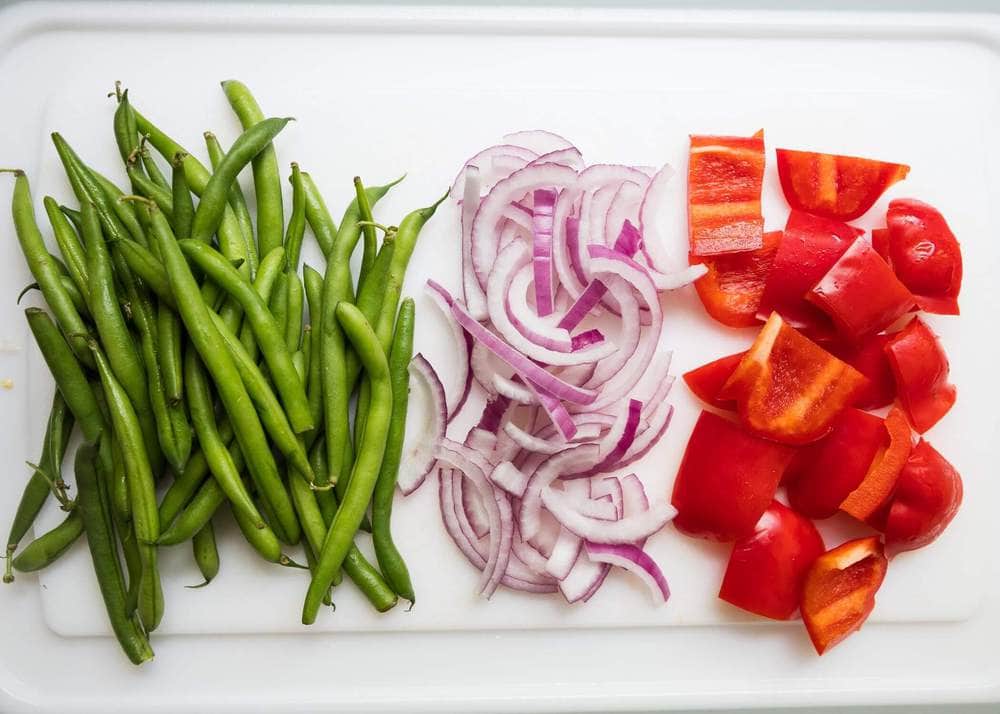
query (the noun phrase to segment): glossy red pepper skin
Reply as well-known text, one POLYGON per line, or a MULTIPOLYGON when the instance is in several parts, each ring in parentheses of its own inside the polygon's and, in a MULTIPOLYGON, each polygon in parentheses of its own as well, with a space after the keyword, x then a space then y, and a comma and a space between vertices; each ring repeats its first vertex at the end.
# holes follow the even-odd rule
POLYGON ((873 461, 888 441, 883 419, 854 408, 850 408, 843 411, 834 423, 831 432, 821 440, 800 449, 787 470, 785 480, 789 504, 802 515, 818 519, 828 518, 836 514, 844 500, 862 483, 873 461))
POLYGON ((737 424, 710 412, 702 411, 689 440, 674 484, 671 502, 678 511, 673 523, 682 532, 692 536, 726 542, 750 534, 772 501, 782 475, 793 455, 793 449, 749 435, 737 424))
POLYGON ((887 217, 889 259, 896 274, 915 296, 920 307, 927 312, 959 315, 958 299, 963 275, 963 263, 959 244, 941 213, 928 204, 912 199, 898 199, 890 202, 887 217))
POLYGON ((940 342, 924 321, 917 316, 903 330, 893 336, 885 348, 895 379, 900 399, 916 431, 922 434, 939 421, 950 409, 956 401, 957 393, 956 387, 949 382, 949 363, 940 342))
POLYGON ((722 399, 720 395, 722 388, 746 353, 742 352, 720 358, 688 372, 683 375, 683 379, 693 393, 700 399, 706 403, 722 409, 733 410, 737 407, 733 400, 722 399))
POLYGON ((854 405, 860 409, 878 409, 892 404, 896 396, 896 384, 885 349, 892 335, 879 334, 869 336, 857 344, 846 342, 827 346, 832 353, 852 366, 868 379, 867 385, 859 392, 854 405))
POLYGON ((901 410, 894 407, 884 421, 885 428, 888 434, 888 444, 881 448, 871 463, 860 484, 841 502, 840 509, 846 513, 877 528, 881 525, 886 506, 891 497, 897 481, 908 458, 912 447, 910 426, 901 410))
POLYGON ((688 208, 690 251, 695 257, 755 250, 763 245, 763 220, 761 210, 761 192, 764 168, 764 147, 763 130, 751 137, 707 136, 691 136, 688 176, 688 208))
POLYGON ((709 271, 695 282, 696 291, 707 312, 717 321, 729 327, 745 327, 758 325, 760 321, 757 315, 766 280, 783 233, 779 232, 764 233, 762 246, 754 250, 701 258, 691 255, 691 264, 702 262, 709 271))
POLYGON ((863 158, 783 149, 777 149, 778 174, 786 198, 791 208, 842 221, 849 221, 859 217, 868 211, 889 186, 905 178, 909 171, 909 166, 863 158))
POLYGON ((807 299, 822 310, 832 319, 840 335, 856 344, 868 336, 882 331, 915 307, 914 297, 867 241, 858 238, 808 293, 807 299))
POLYGON ((839 413, 853 402, 866 381, 864 376, 789 326, 775 312, 769 319, 753 344, 721 391, 720 399, 736 399, 741 422, 753 434, 786 444, 799 445, 818 440, 828 433, 839 413))
POLYGON ((874 249, 882 258, 888 262, 890 261, 889 246, 889 232, 888 228, 878 228, 871 231, 871 242, 874 249))
POLYGON ((897 481, 884 529, 886 546, 890 553, 912 550, 925 546, 934 541, 948 526, 960 507, 963 497, 963 486, 961 477, 955 468, 927 442, 921 439, 913 449, 897 481))
POLYGON ((863 231, 838 221, 819 217, 793 210, 789 217, 762 294, 758 314, 761 319, 767 319, 771 312, 777 312, 793 327, 814 336, 830 336, 834 331, 832 322, 820 309, 806 301, 805 296, 836 262, 852 243, 863 231))
POLYGON ((875 596, 884 579, 888 564, 883 546, 878 537, 868 537, 849 541, 827 552, 815 560, 806 577, 801 605, 803 621, 817 653, 821 655, 859 629, 867 619, 875 605, 875 596))
POLYGON ((812 521, 774 500, 756 525, 754 533, 736 541, 729 559, 719 595, 720 599, 753 613, 776 620, 789 620, 799 608, 806 575, 813 562, 826 551, 822 538, 812 521))

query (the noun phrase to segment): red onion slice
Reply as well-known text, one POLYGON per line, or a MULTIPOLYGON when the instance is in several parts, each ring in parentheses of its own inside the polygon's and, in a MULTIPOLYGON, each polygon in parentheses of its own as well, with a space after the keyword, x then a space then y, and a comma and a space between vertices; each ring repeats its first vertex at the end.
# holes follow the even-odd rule
POLYGON ((463 293, 471 314, 478 319, 484 319, 487 315, 485 294, 475 277, 472 268, 472 250, 471 233, 475 214, 478 209, 481 182, 479 170, 475 165, 465 167, 464 178, 463 200, 461 212, 462 240, 462 277, 463 293))
POLYGON ((435 453, 438 446, 445 438, 448 412, 443 387, 434 368, 419 352, 411 361, 409 368, 410 375, 423 385, 430 402, 430 417, 424 423, 424 429, 413 445, 408 447, 401 462, 396 484, 404 496, 411 494, 422 484, 434 466, 436 458, 435 453))
POLYGON ((680 255, 672 255, 667 244, 667 238, 658 219, 658 212, 663 211, 668 204, 666 200, 669 183, 675 171, 668 165, 664 165, 649 183, 639 209, 639 224, 643 237, 642 251, 649 266, 657 272, 668 273, 687 263, 686 250, 682 260, 680 255))
POLYGON ((513 379, 509 379, 498 374, 493 374, 492 379, 493 388, 496 392, 510 399, 515 402, 526 405, 533 405, 538 404, 537 398, 532 391, 519 381, 513 379))
POLYGON ((581 552, 569 573, 566 577, 558 582, 558 589, 568 603, 572 604, 581 601, 586 602, 602 585, 610 569, 609 565, 595 562, 589 559, 584 552, 581 552))
POLYGON ((451 333, 455 343, 464 347, 465 359, 460 359, 453 376, 453 387, 449 390, 445 390, 447 409, 447 418, 449 423, 461 409, 467 399, 471 386, 471 377, 470 368, 472 345, 471 339, 454 318, 449 306, 440 293, 433 291, 427 291, 432 300, 444 317, 451 333))
POLYGON ((489 191, 495 183, 508 174, 500 173, 493 170, 493 157, 500 156, 509 156, 516 157, 526 164, 536 158, 538 154, 530 149, 517 145, 508 143, 495 145, 482 150, 466 161, 453 182, 450 192, 451 199, 465 201, 463 189, 464 176, 466 167, 472 167, 479 170, 481 179, 481 192, 474 198, 474 203, 478 203, 480 196, 489 191))
POLYGON ((479 342, 473 340, 474 344, 470 354, 470 359, 469 364, 471 373, 476 382, 484 389, 488 397, 494 395, 496 392, 493 386, 493 380, 494 368, 491 363, 493 355, 486 346, 479 342))
POLYGON ((674 272, 668 273, 663 273, 653 270, 650 271, 650 275, 658 291, 666 291, 675 290, 693 283, 708 272, 708 268, 703 264, 695 264, 674 272))
POLYGON ((554 376, 506 343, 472 318, 464 308, 441 286, 430 279, 427 284, 430 288, 438 292, 448 303, 459 324, 478 341, 513 369, 525 380, 530 380, 557 398, 580 404, 591 404, 597 399, 596 393, 567 383, 554 376))
POLYGON ((585 166, 582 155, 578 149, 574 147, 555 149, 555 150, 542 154, 532 161, 529 165, 535 165, 547 163, 557 163, 572 168, 577 171, 583 170, 585 166))
MULTIPOLYGON (((543 318, 538 315, 528 301, 529 287, 533 286, 534 277, 532 263, 525 263, 516 272, 506 293, 505 300, 506 316, 510 323, 525 339, 532 343, 557 352, 569 353, 573 351, 573 341, 568 331, 555 325, 552 318, 543 318)), ((503 248, 500 255, 509 249, 503 248)))
POLYGON ((480 204, 474 220, 471 234, 473 266, 481 286, 486 286, 489 273, 499 252, 499 238, 497 227, 505 209, 509 204, 517 201, 537 188, 549 188, 562 189, 573 184, 577 177, 576 171, 565 166, 550 163, 526 167, 498 182, 480 204))
POLYGON ((514 223, 526 234, 530 234, 533 228, 533 210, 519 203, 511 203, 506 206, 503 211, 503 218, 514 223))
MULTIPOLYGON (((638 221, 638 210, 643 196, 643 192, 639 185, 631 181, 626 181, 619 186, 607 210, 603 227, 603 243, 609 247, 614 248, 626 222, 631 226, 633 220, 638 221)), ((636 231, 637 236, 640 231, 636 231)))
MULTIPOLYGON (((528 478, 523 472, 518 469, 509 461, 501 461, 490 473, 489 478, 491 482, 511 495, 520 498, 523 494, 528 482, 528 478)), ((511 426, 509 422, 504 428, 511 426)))
MULTIPOLYGON (((617 342, 619 349, 615 354, 597 364, 594 373, 584 384, 589 388, 600 388, 614 378, 625 382, 625 377, 617 376, 627 369, 641 372, 640 366, 630 366, 635 354, 640 348, 642 333, 640 306, 635 296, 635 289, 619 277, 609 276, 600 281, 607 286, 609 293, 620 310, 621 316, 620 328, 617 342)), ((629 388, 616 387, 616 399, 608 399, 606 406, 618 401, 625 396, 629 388)))
MULTIPOLYGON (((469 540, 475 542, 485 537, 491 531, 488 518, 477 491, 473 489, 466 489, 464 483, 466 478, 453 478, 452 484, 455 503, 460 504, 459 523, 463 533, 469 540)), ((461 472, 456 472, 456 475, 461 476, 461 472)))
POLYGON ((545 572, 559 580, 566 578, 577 559, 580 553, 582 541, 579 537, 566 529, 561 528, 551 554, 546 563, 545 572))
MULTIPOLYGON (((648 510, 637 514, 627 514, 617 521, 607 521, 586 516, 573 507, 572 501, 563 493, 547 487, 542 493, 541 499, 546 509, 564 526, 586 540, 601 543, 628 543, 642 540, 657 532, 676 515, 676 511, 669 503, 653 504, 648 510)), ((524 507, 522 502, 522 527, 524 507)))
POLYGON ((520 504, 519 525, 523 537, 530 541, 538 535, 541 527, 542 492, 550 489, 550 485, 565 473, 573 473, 592 464, 597 459, 598 451, 597 445, 587 444, 569 449, 548 457, 533 472, 530 477, 520 504))
POLYGON ((502 138, 505 143, 523 147, 539 155, 562 149, 573 149, 573 145, 565 138, 551 131, 540 129, 518 131, 507 134, 502 138))
POLYGON ((541 318, 553 313, 552 253, 553 211, 557 193, 554 189, 535 189, 533 196, 534 202, 533 223, 533 266, 537 313, 541 318))
POLYGON ((656 603, 661 604, 666 603, 670 596, 670 590, 666 579, 659 567, 652 558, 641 549, 632 544, 604 544, 587 541, 585 545, 585 552, 591 561, 608 564, 622 568, 635 575, 647 586, 656 603))
POLYGON ((604 496, 609 497, 616 513, 616 518, 621 518, 624 514, 624 492, 622 482, 618 477, 611 477, 597 478, 592 481, 592 493, 595 498, 600 498, 604 496))

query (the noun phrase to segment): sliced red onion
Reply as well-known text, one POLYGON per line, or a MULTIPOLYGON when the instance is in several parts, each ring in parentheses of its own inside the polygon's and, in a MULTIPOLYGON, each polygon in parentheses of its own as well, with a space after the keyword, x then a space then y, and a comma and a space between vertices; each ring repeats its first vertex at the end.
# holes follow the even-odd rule
POLYGON ((519 531, 516 528, 512 546, 512 553, 515 558, 526 566, 530 572, 538 576, 545 576, 545 572, 547 561, 547 557, 543 555, 534 546, 523 539, 519 531))
POLYGON ((592 518, 611 521, 620 519, 621 517, 610 495, 598 498, 590 499, 582 503, 579 508, 579 512, 583 515, 592 518))
POLYGON ((652 558, 641 549, 632 544, 605 544, 586 541, 585 546, 585 551, 590 560, 595 562, 604 563, 622 568, 635 575, 647 586, 655 602, 662 604, 670 598, 670 590, 666 579, 659 567, 652 558))
POLYGON ((461 505, 462 510, 459 514, 459 520, 463 533, 472 541, 480 540, 490 533, 490 526, 487 513, 483 505, 478 492, 474 489, 464 488, 465 478, 456 478, 452 481, 455 503, 461 505))
POLYGON ((447 417, 449 423, 461 409, 467 399, 471 386, 471 379, 470 366, 472 346, 471 338, 462 328, 455 319, 449 306, 440 293, 436 291, 427 291, 435 305, 439 308, 446 321, 454 339, 456 346, 460 345, 464 347, 466 358, 459 360, 457 368, 454 372, 452 389, 446 391, 447 417))
POLYGON ((562 149, 570 149, 574 147, 567 139, 551 131, 540 129, 520 131, 508 134, 502 138, 505 143, 523 147, 539 155, 562 149))
POLYGON ((513 222, 527 234, 530 234, 533 228, 533 213, 532 209, 520 203, 511 203, 506 206, 503 211, 503 218, 513 222))
MULTIPOLYGON (((502 461, 489 473, 489 478, 491 482, 511 495, 520 498, 523 494, 528 482, 528 478, 523 472, 518 469, 509 461, 502 461)), ((504 428, 511 427, 510 422, 504 428)))
POLYGON ((484 456, 492 452, 496 445, 496 435, 490 431, 475 426, 469 433, 465 442, 467 446, 483 454, 484 456))
POLYGON ((481 151, 472 157, 465 163, 455 179, 450 190, 451 199, 465 201, 464 192, 464 184, 465 168, 470 167, 478 169, 480 173, 481 189, 482 193, 477 194, 473 202, 478 204, 479 197, 490 190, 496 182, 507 175, 494 170, 492 161, 494 156, 515 156, 520 159, 526 164, 539 156, 536 152, 521 146, 507 143, 491 146, 481 151))
POLYGON ((547 491, 552 483, 566 473, 573 473, 587 467, 597 460, 598 449, 596 445, 586 444, 562 451, 545 459, 531 475, 520 503, 519 526, 523 537, 531 541, 539 532, 541 527, 542 491, 547 491))
POLYGON ((554 376, 506 343, 472 318, 464 308, 451 295, 447 290, 432 280, 428 280, 427 285, 442 295, 449 304, 459 324, 477 340, 485 345, 489 350, 512 368, 525 380, 530 380, 557 398, 580 404, 588 404, 594 402, 597 397, 596 393, 567 383, 554 376))
POLYGON ((499 181, 481 202, 473 223, 471 238, 472 246, 473 266, 481 286, 486 287, 490 270, 499 252, 499 236, 497 232, 497 226, 507 206, 538 188, 549 188, 562 189, 575 183, 578 174, 573 169, 557 164, 548 163, 524 168, 499 181))
POLYGON ((624 413, 624 420, 619 420, 615 425, 622 424, 620 433, 614 426, 608 435, 614 439, 604 438, 599 445, 599 455, 602 459, 581 475, 586 476, 608 472, 614 470, 635 442, 642 413, 642 402, 632 399, 624 413))
POLYGON ((558 582, 558 590, 570 604, 582 601, 586 602, 599 588, 603 583, 610 569, 609 565, 595 562, 589 559, 582 551, 567 576, 558 582))
MULTIPOLYGON (((619 335, 616 341, 619 348, 618 352, 597 364, 593 374, 584 384, 592 388, 600 388, 614 378, 625 380, 619 376, 623 371, 630 370, 639 371, 639 366, 632 366, 633 357, 640 348, 642 337, 642 329, 639 303, 636 298, 634 289, 623 279, 613 276, 606 276, 601 282, 605 284, 619 309, 621 316, 619 335)), ((607 399, 608 406, 627 395, 628 388, 617 387, 616 392, 618 399, 607 399)))
POLYGON ((650 362, 646 372, 634 387, 633 392, 636 398, 643 402, 648 407, 654 407, 665 399, 669 386, 664 390, 663 385, 670 378, 669 371, 672 361, 673 354, 672 350, 665 349, 656 351, 650 362))
MULTIPOLYGON (((588 279, 580 258, 581 253, 580 224, 579 217, 569 216, 565 220, 565 252, 568 258, 573 277, 583 286, 587 285, 588 279)), ((570 298, 574 297, 566 287, 560 277, 560 286, 570 298)))
POLYGON ((511 400, 502 395, 498 395, 488 398, 481 416, 480 420, 477 425, 478 429, 495 436, 503 424, 506 420, 511 404, 511 400))
POLYGON ((531 405, 538 403, 537 399, 533 392, 529 389, 519 380, 509 379, 498 374, 493 374, 492 379, 493 387, 497 393, 502 395, 520 404, 531 405))
MULTIPOLYGON (((603 229, 603 241, 606 246, 615 248, 618 239, 625 223, 631 224, 632 219, 638 221, 638 210, 643 196, 643 192, 639 185, 631 181, 627 181, 620 185, 608 208, 603 229)), ((637 243, 636 251, 640 248, 637 243)), ((637 229, 635 234, 640 235, 637 229)))
POLYGON ((487 301, 490 318, 493 326, 509 347, 536 361, 555 366, 573 365, 588 362, 596 362, 607 357, 617 349, 612 342, 603 342, 575 352, 567 352, 554 350, 525 336, 512 321, 508 309, 509 305, 508 298, 513 280, 518 271, 530 264, 531 256, 528 248, 520 243, 513 243, 502 250, 497 258, 490 274, 487 289, 487 301))
POLYGON ((622 495, 623 513, 629 515, 643 512, 649 509, 649 500, 642 482, 634 473, 630 473, 619 480, 622 495))
MULTIPOLYGON (((621 520, 613 521, 592 518, 580 513, 565 494, 552 488, 547 488, 542 492, 541 499, 544 505, 561 524, 586 540, 601 543, 630 543, 646 538, 658 531, 676 515, 676 511, 669 503, 653 504, 647 511, 636 514, 626 514, 621 520)), ((522 526, 523 528, 524 506, 522 502, 522 526)), ((531 485, 529 481, 529 489, 526 494, 530 493, 531 485)))
MULTIPOLYGON (((669 183, 675 171, 668 165, 664 165, 649 183, 639 209, 639 225, 643 238, 642 250, 648 264, 657 272, 669 273, 681 265, 680 256, 671 256, 667 240, 657 220, 657 212, 663 210, 667 204, 666 198, 669 183)), ((686 250, 682 262, 687 263, 686 250)))
MULTIPOLYGON (((505 304, 506 316, 510 323, 525 339, 532 343, 553 351, 567 353, 573 351, 573 342, 569 332, 555 325, 552 317, 542 318, 528 302, 528 294, 535 292, 529 289, 534 283, 533 267, 531 263, 525 263, 516 272, 506 293, 505 304)), ((501 255, 508 249, 503 248, 501 255)))
POLYGON ((624 507, 624 491, 622 482, 618 477, 611 477, 595 478, 592 482, 591 488, 594 497, 599 498, 606 496, 610 499, 616 514, 616 518, 622 518, 625 512, 624 507))
MULTIPOLYGON (((498 179, 509 175, 514 172, 528 165, 533 162, 526 162, 522 159, 516 156, 508 154, 494 156, 491 160, 491 167, 494 174, 498 179)), ((536 161, 537 159, 531 160, 536 161)))
POLYGON ((578 149, 573 147, 554 150, 540 155, 528 165, 534 165, 548 163, 557 163, 574 169, 580 172, 584 167, 584 163, 582 155, 578 149))
POLYGON ((493 384, 493 379, 494 369, 491 363, 492 358, 492 354, 484 344, 474 341, 469 360, 470 372, 475 380, 486 392, 487 396, 491 396, 496 393, 493 384))
POLYGON ((663 273, 653 270, 649 271, 657 290, 662 291, 675 290, 693 283, 708 272, 708 268, 703 264, 695 264, 671 273, 663 273))
POLYGON ((475 213, 478 209, 480 190, 480 173, 478 167, 474 165, 468 165, 464 170, 464 180, 463 201, 461 213, 462 237, 462 280, 464 297, 471 314, 478 319, 484 319, 487 315, 485 293, 475 278, 472 268, 472 251, 471 232, 475 213))
POLYGON ((621 469, 633 463, 644 456, 656 444, 666 431, 669 426, 674 410, 673 405, 662 401, 657 407, 652 416, 647 422, 646 427, 632 444, 624 456, 616 465, 616 469, 621 469))
POLYGON ((552 394, 533 382, 529 380, 526 385, 531 390, 546 413, 558 431, 566 441, 571 441, 576 433, 576 426, 571 416, 563 403, 552 394))
POLYGON ((536 189, 533 196, 534 202, 533 223, 533 258, 536 307, 539 317, 545 317, 553 312, 552 252, 553 211, 557 193, 554 189, 536 189))
POLYGON ((557 538, 551 554, 546 563, 546 573, 560 580, 566 578, 577 559, 580 552, 582 541, 578 536, 562 527, 557 538))
POLYGON ((419 352, 411 361, 409 368, 410 375, 423 385, 430 401, 430 417, 424 422, 424 430, 404 455, 398 472, 397 485, 404 496, 414 492, 424 481, 434 466, 436 458, 435 453, 438 446, 445 437, 447 421, 447 408, 444 389, 434 368, 419 352))

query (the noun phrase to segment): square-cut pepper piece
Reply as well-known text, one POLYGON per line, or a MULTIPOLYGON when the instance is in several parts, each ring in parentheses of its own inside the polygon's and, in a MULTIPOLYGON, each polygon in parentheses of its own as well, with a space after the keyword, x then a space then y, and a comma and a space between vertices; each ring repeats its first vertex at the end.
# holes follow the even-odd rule
POLYGON ((806 298, 829 315, 841 335, 855 343, 872 334, 880 332, 915 307, 914 297, 896 276, 883 258, 879 256, 867 241, 858 239, 843 253, 837 261, 807 294, 806 298))
POLYGON ((743 252, 705 257, 691 256, 692 264, 702 262, 709 271, 695 282, 696 291, 707 312, 717 321, 729 327, 745 327, 759 325, 758 311, 767 278, 783 233, 779 232, 767 232, 763 236, 763 245, 757 249, 743 252))
POLYGON ((760 436, 787 444, 802 444, 814 441, 827 434, 841 411, 852 404, 866 383, 866 378, 852 367, 834 356, 784 322, 779 314, 773 313, 744 357, 719 394, 720 399, 736 399, 741 421, 748 430, 760 436))
POLYGON ((763 219, 761 211, 761 193, 765 161, 763 130, 751 137, 709 136, 691 135, 688 177, 688 207, 690 251, 693 255, 702 256, 756 250, 763 245, 763 219))
POLYGON ((916 431, 923 434, 940 420, 950 409, 956 401, 957 391, 955 386, 949 382, 950 366, 945 353, 936 336, 922 319, 916 317, 901 331, 893 336, 885 348, 902 403, 916 431))

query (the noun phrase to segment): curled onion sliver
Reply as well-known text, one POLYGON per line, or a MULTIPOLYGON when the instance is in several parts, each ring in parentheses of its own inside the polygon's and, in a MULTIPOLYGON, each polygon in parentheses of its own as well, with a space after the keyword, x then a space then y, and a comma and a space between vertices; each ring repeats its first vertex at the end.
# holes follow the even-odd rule
POLYGON ((666 579, 659 567, 652 558, 641 549, 633 544, 605 544, 586 541, 584 547, 586 554, 591 561, 598 562, 620 567, 637 576, 648 588, 655 601, 660 604, 665 603, 670 598, 670 590, 666 579))
POLYGON ((436 447, 445 437, 448 414, 444 389, 433 367, 419 352, 411 361, 409 367, 410 376, 416 378, 424 387, 431 404, 430 417, 425 423, 423 432, 413 445, 409 448, 401 462, 396 484, 404 496, 414 492, 424 481, 426 477, 434 467, 436 447))

